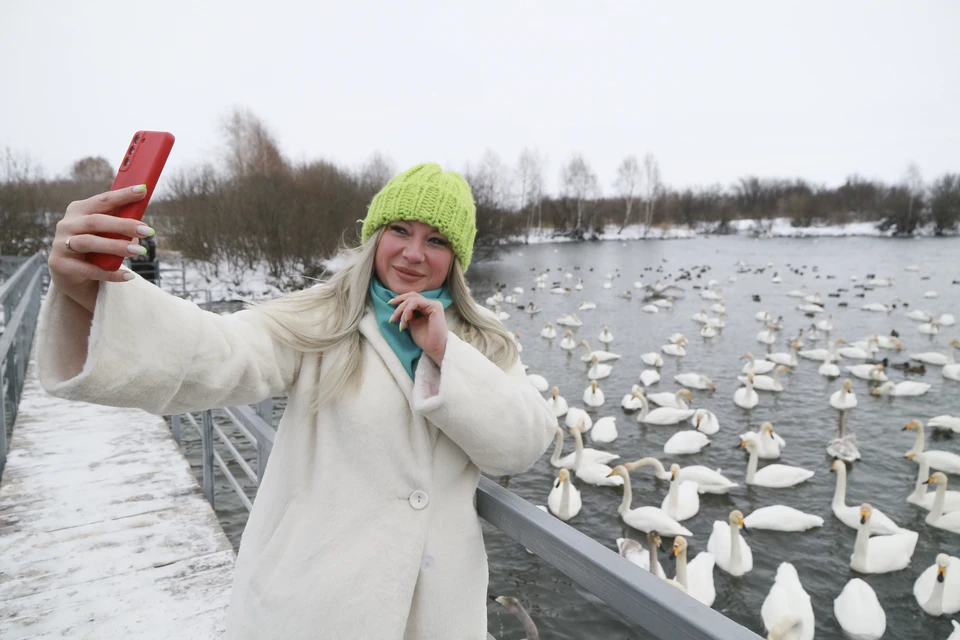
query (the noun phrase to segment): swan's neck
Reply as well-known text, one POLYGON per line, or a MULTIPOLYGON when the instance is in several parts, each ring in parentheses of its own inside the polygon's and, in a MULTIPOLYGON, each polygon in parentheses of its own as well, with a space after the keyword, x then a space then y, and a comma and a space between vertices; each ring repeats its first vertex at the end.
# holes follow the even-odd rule
POLYGON ((559 466, 560 457, 562 452, 563 442, 563 434, 562 430, 558 429, 555 439, 554 451, 553 452, 550 461, 553 466, 559 466))
POLYGON ((540 640, 539 633, 533 621, 526 610, 521 605, 521 607, 509 609, 521 622, 524 628, 527 640, 540 640))
POLYGON ((945 484, 937 483, 936 493, 930 513, 932 514, 931 520, 935 522, 940 519, 943 512, 946 490, 947 488, 945 484))
POLYGON ((797 350, 793 349, 791 349, 790 354, 790 360, 789 364, 793 367, 797 367, 798 365, 797 354, 797 350))
POLYGON ((676 396, 676 400, 675 400, 677 407, 678 408, 682 410, 686 410, 689 408, 688 406, 682 397, 678 396, 676 396))
POLYGON ((782 370, 778 368, 778 369, 774 371, 773 378, 775 384, 778 384, 782 373, 782 370))
POLYGON ((833 507, 845 507, 846 477, 846 469, 844 467, 837 471, 837 480, 833 500, 833 507))
POLYGON ((641 411, 639 418, 641 422, 645 420, 648 415, 649 411, 649 405, 645 395, 640 395, 639 397, 642 406, 641 411))
POLYGON ((559 510, 561 514, 568 515, 570 511, 570 498, 571 494, 569 477, 562 483, 559 510))
POLYGON ((912 450, 914 454, 923 453, 925 444, 924 429, 922 426, 917 429, 917 433, 915 438, 915 442, 912 450))
POLYGON ((960 348, 960 347, 953 346, 948 348, 947 355, 947 364, 956 364, 954 356, 954 348, 960 348))
POLYGON ((677 556, 676 565, 676 580, 685 587, 689 591, 687 573, 687 559, 686 552, 685 550, 677 556))
POLYGON ((672 518, 676 512, 678 504, 678 494, 679 478, 671 480, 667 501, 667 505, 669 514, 672 518))
POLYGON ((579 469, 583 461, 583 451, 584 449, 582 435, 578 428, 573 429, 576 447, 574 465, 575 469, 579 469))
POLYGON ((657 565, 658 567, 657 550, 656 546, 652 541, 649 544, 649 570, 651 574, 658 576, 657 565))
POLYGON ((929 478, 929 461, 924 460, 919 463, 918 475, 915 484, 915 488, 912 497, 919 500, 923 498, 927 491, 926 486, 923 484, 925 480, 929 478))
POLYGON ((731 574, 735 574, 740 572, 742 559, 741 560, 740 530, 739 526, 731 524, 731 531, 730 540, 731 547, 730 551, 731 557, 731 574))
POLYGON ((585 342, 583 345, 587 355, 589 356, 593 353, 589 345, 585 342))
POLYGON ((629 512, 632 504, 632 489, 629 474, 625 474, 622 476, 624 481, 623 490, 623 498, 618 511, 621 514, 629 512))
POLYGON ((945 587, 945 583, 935 579, 933 588, 929 598, 928 599, 925 608, 928 609, 942 609, 943 592, 945 587))
POLYGON ((651 457, 645 457, 635 462, 631 468, 632 469, 636 469, 645 466, 653 466, 655 470, 655 476, 659 479, 667 479, 671 476, 666 471, 662 463, 658 459, 651 457))
POLYGON ((861 524, 858 530, 853 556, 853 564, 860 567, 866 567, 868 545, 870 533, 870 520, 865 523, 861 524))
POLYGON ((756 448, 754 448, 749 453, 749 457, 746 478, 746 482, 751 485, 754 481, 754 477, 758 466, 758 454, 756 448))

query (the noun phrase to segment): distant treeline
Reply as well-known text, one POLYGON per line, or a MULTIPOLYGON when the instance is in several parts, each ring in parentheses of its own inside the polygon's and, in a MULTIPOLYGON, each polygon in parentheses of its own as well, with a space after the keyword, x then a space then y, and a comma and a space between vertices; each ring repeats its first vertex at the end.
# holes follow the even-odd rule
MULTIPOLYGON (((805 181, 745 177, 728 186, 715 185, 677 190, 662 183, 658 164, 653 155, 624 158, 606 195, 586 158, 575 153, 560 168, 560 193, 548 194, 545 189, 545 158, 527 148, 512 168, 489 150, 479 163, 461 169, 473 189, 478 211, 477 247, 481 256, 509 239, 522 239, 534 229, 585 240, 613 224, 619 229, 638 224, 644 229, 685 224, 709 233, 727 233, 733 220, 754 219, 761 228, 774 218, 787 217, 798 227, 871 221, 898 234, 911 235, 924 226, 939 235, 956 231, 960 222, 960 174, 946 174, 925 185, 918 168, 910 164, 901 183, 890 185, 852 175, 841 187, 820 186, 805 181)), ((147 221, 158 228, 162 250, 176 249, 186 258, 226 265, 240 274, 264 262, 271 276, 279 279, 319 275, 322 260, 331 256, 342 242, 354 240, 370 199, 399 168, 378 153, 356 170, 324 160, 297 163, 285 158, 264 123, 248 111, 235 111, 224 120, 225 143, 221 161, 165 176, 167 196, 152 200, 147 221)), ((68 203, 108 189, 115 173, 113 165, 100 156, 75 161, 68 176, 49 180, 27 157, 7 149, 0 159, 0 254, 27 255, 47 247, 56 223, 68 203)))

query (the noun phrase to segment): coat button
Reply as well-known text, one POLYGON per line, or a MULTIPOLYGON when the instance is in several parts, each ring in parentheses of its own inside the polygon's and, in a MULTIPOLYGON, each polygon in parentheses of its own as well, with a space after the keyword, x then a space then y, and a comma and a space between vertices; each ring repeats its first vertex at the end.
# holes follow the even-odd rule
POLYGON ((422 572, 429 572, 434 566, 435 561, 432 555, 428 554, 423 554, 420 567, 422 572))
POLYGON ((421 510, 428 506, 429 499, 426 493, 420 490, 414 490, 409 497, 409 501, 412 507, 417 510, 421 510))

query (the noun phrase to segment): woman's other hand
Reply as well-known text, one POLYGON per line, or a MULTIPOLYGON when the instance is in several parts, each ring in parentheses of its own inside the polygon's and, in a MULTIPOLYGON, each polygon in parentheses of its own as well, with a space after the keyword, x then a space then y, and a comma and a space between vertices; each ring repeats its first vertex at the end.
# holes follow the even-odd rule
POLYGON ((399 330, 403 331, 409 327, 410 333, 414 341, 433 362, 439 367, 442 362, 445 351, 447 339, 447 328, 443 304, 438 300, 427 299, 417 292, 409 292, 399 295, 389 303, 397 307, 391 317, 391 322, 399 320, 399 330))
POLYGON ((146 194, 146 186, 141 185, 98 194, 85 200, 72 202, 67 208, 64 217, 56 224, 56 231, 48 261, 51 280, 56 288, 93 314, 100 281, 121 282, 130 279, 133 274, 127 270, 106 271, 87 261, 87 253, 100 253, 127 257, 140 255, 143 251, 138 242, 138 238, 152 236, 155 232, 138 220, 114 217, 110 214, 122 206, 142 199, 146 194), (116 233, 130 239, 109 239, 96 234, 116 233))

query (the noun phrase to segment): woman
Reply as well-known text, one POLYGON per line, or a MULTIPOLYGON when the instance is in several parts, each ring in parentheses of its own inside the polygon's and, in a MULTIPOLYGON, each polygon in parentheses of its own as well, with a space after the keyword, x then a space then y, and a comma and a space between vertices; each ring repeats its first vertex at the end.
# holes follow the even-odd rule
POLYGON ((289 394, 271 457, 239 548, 227 625, 229 638, 486 638, 487 565, 474 499, 480 472, 511 474, 529 469, 553 439, 558 423, 544 400, 527 381, 512 338, 493 315, 473 302, 464 279, 476 232, 474 203, 467 183, 458 175, 425 163, 396 176, 374 197, 362 226, 362 246, 348 252, 346 266, 324 283, 228 316, 219 316, 162 292, 128 271, 103 272, 84 260, 89 251, 135 256, 138 246, 93 235, 112 231, 134 239, 154 234, 146 225, 104 214, 144 196, 125 189, 71 204, 58 225, 49 262, 52 283, 41 316, 37 366, 44 389, 61 397, 166 414, 257 402, 272 395, 289 394))

